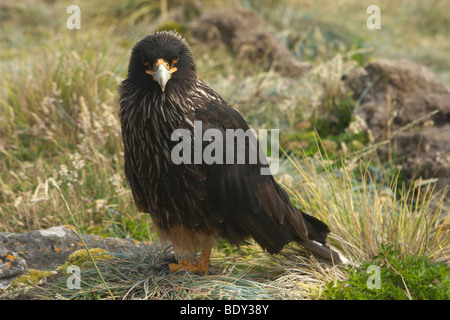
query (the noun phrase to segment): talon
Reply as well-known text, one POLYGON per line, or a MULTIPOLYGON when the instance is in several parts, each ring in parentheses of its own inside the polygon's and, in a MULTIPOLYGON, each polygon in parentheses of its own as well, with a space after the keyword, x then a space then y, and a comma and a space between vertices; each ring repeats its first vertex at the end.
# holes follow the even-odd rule
POLYGON ((206 275, 209 269, 210 255, 212 247, 212 236, 207 242, 203 248, 200 258, 197 262, 192 262, 184 260, 181 260, 177 263, 173 263, 169 264, 169 270, 173 272, 182 270, 200 275, 206 275))
POLYGON ((196 274, 201 275, 205 275, 208 273, 209 265, 209 261, 207 261, 191 262, 184 260, 180 260, 180 262, 178 263, 173 263, 169 264, 169 270, 172 272, 183 270, 187 272, 196 274))

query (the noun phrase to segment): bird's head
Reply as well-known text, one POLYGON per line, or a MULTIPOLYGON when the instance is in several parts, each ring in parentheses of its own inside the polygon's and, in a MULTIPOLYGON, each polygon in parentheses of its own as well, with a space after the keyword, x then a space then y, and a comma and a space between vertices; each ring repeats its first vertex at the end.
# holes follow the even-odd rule
POLYGON ((148 35, 137 43, 133 48, 129 64, 128 79, 138 86, 145 87, 150 90, 160 90, 157 92, 164 92, 171 87, 178 86, 186 87, 195 84, 196 78, 196 67, 193 55, 186 41, 177 33, 170 31, 164 31, 148 35))

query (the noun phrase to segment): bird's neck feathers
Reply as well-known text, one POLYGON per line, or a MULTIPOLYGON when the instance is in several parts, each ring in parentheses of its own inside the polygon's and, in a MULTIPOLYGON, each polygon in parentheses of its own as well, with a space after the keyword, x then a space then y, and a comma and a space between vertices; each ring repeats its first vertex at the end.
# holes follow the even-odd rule
POLYGON ((131 82, 124 80, 119 88, 120 96, 119 102, 120 106, 119 116, 123 126, 133 127, 137 126, 143 128, 144 126, 148 129, 157 131, 166 130, 168 135, 175 129, 179 128, 188 113, 194 109, 193 101, 190 97, 190 93, 193 92, 193 88, 186 88, 175 85, 168 85, 164 93, 158 88, 150 90, 149 89, 136 86, 131 82))

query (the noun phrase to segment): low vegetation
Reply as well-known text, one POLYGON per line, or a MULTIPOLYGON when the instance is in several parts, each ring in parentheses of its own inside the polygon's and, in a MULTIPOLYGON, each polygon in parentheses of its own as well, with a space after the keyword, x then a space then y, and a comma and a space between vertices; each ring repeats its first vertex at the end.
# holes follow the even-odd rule
POLYGON ((355 0, 338 3, 326 1, 210 1, 200 7, 196 1, 111 1, 107 4, 99 0, 81 4, 81 30, 67 30, 67 2, 41 1, 7 2, 1 4, 0 101, 0 232, 25 232, 67 223, 77 226, 78 232, 153 241, 158 238, 147 214, 138 214, 123 173, 123 152, 118 119, 117 86, 126 75, 130 50, 136 40, 174 20, 189 37, 185 24, 210 8, 233 5, 253 10, 266 20, 268 28, 284 41, 296 57, 312 64, 312 69, 300 78, 287 77, 254 64, 249 59, 236 59, 236 54, 220 46, 212 48, 192 40, 200 77, 206 81, 226 100, 240 111, 253 128, 280 128, 282 155, 277 180, 286 188, 295 204, 323 220, 331 227, 330 242, 350 260, 350 265, 334 266, 309 256, 303 249, 290 245, 278 256, 268 256, 251 242, 237 250, 224 242, 218 243, 213 251, 211 275, 201 277, 185 274, 159 274, 150 269, 153 260, 143 251, 138 259, 118 255, 98 260, 83 269, 82 291, 73 292, 64 287, 68 274, 51 275, 46 284, 32 290, 40 298, 91 299, 448 299, 449 210, 445 193, 435 193, 431 185, 416 183, 403 178, 395 160, 388 162, 376 155, 376 147, 363 131, 346 129, 352 122, 351 114, 358 100, 341 85, 341 76, 377 57, 403 57, 428 65, 445 83, 450 81, 449 41, 445 41, 450 19, 443 1, 411 1, 407 7, 396 2, 382 4, 382 29, 378 31, 365 29, 367 3, 355 0), (367 289, 368 269, 372 264, 380 268, 380 289, 367 289))

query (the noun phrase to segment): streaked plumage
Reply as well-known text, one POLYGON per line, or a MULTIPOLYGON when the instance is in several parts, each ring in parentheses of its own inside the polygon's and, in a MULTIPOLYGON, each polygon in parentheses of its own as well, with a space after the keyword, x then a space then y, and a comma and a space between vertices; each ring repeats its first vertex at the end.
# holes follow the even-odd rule
MULTIPOLYGON (((192 53, 184 38, 173 32, 159 32, 146 37, 135 45, 131 54, 128 76, 119 87, 120 97, 120 115, 124 147, 125 173, 131 187, 135 202, 140 211, 149 213, 157 226, 162 239, 171 241, 177 254, 184 257, 202 249, 208 260, 212 239, 222 237, 237 245, 251 236, 267 251, 274 254, 279 252, 288 242, 295 241, 324 256, 331 257, 329 248, 316 242, 324 244, 329 230, 324 223, 302 212, 291 204, 286 193, 275 181, 272 176, 260 175, 260 168, 265 165, 260 161, 256 164, 174 164, 171 159, 171 151, 178 142, 170 140, 173 130, 182 128, 187 129, 193 134, 193 121, 202 121, 204 131, 213 127, 224 133, 226 129, 249 129, 244 119, 213 90, 196 76, 196 68, 192 53)), ((339 263, 339 256, 334 253, 332 259, 339 263)))

